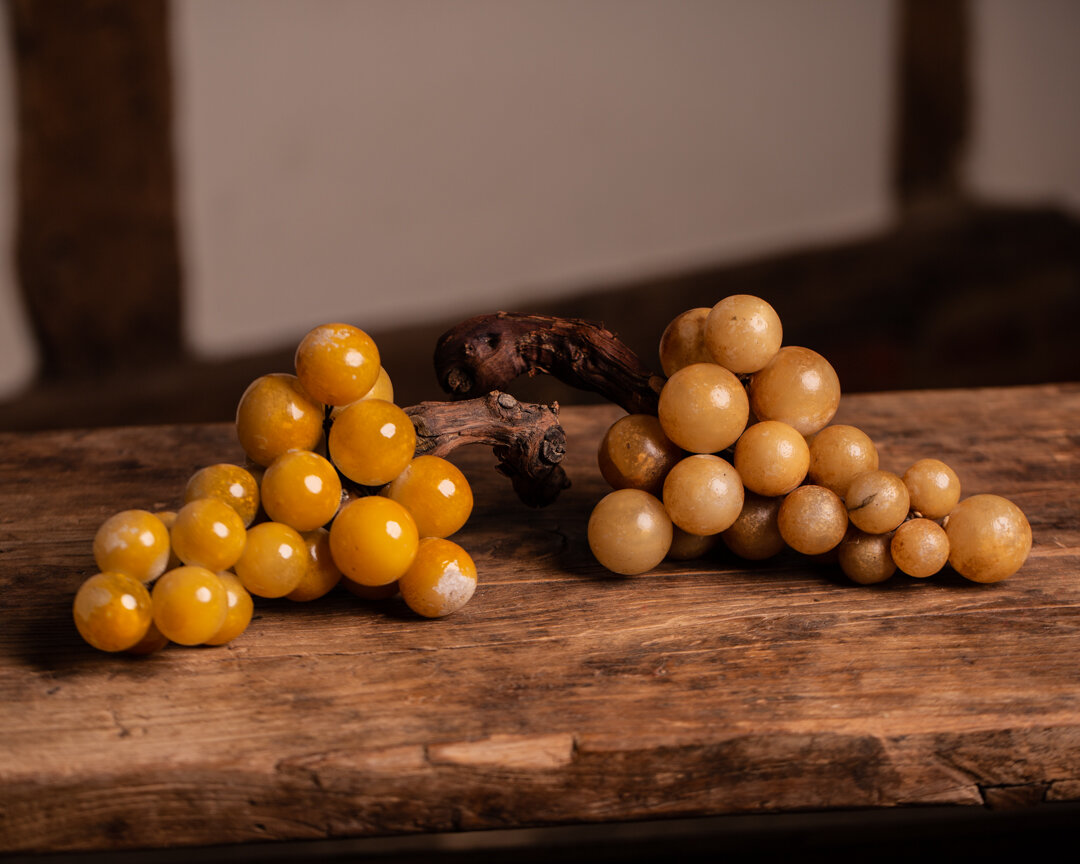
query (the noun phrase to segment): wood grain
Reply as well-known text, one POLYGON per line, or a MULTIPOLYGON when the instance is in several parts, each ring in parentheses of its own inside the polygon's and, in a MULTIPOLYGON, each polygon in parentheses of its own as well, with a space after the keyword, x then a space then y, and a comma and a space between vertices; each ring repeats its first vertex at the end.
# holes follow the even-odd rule
POLYGON ((862 426, 878 443, 884 467, 899 471, 921 456, 941 457, 958 471, 966 494, 993 491, 1016 500, 1032 522, 1036 544, 1022 572, 1001 584, 977 585, 948 572, 926 582, 899 577, 867 589, 846 584, 836 571, 792 555, 752 566, 722 555, 633 578, 612 577, 592 561, 584 537, 589 509, 606 491, 593 456, 603 430, 622 412, 604 407, 563 408, 570 487, 549 509, 530 510, 519 503, 488 449, 454 455, 475 486, 477 510, 457 538, 476 557, 482 584, 469 606, 443 621, 418 620, 399 603, 365 604, 342 591, 310 604, 260 601, 251 630, 227 648, 169 649, 147 659, 99 654, 81 643, 70 620, 70 601, 80 581, 94 570, 89 542, 102 519, 121 508, 176 506, 186 476, 207 463, 242 458, 229 425, 167 426, 0 436, 0 850, 51 851, 370 835, 715 814, 936 804, 1014 806, 1080 799, 1080 384, 1023 388, 846 396, 837 420, 862 426))

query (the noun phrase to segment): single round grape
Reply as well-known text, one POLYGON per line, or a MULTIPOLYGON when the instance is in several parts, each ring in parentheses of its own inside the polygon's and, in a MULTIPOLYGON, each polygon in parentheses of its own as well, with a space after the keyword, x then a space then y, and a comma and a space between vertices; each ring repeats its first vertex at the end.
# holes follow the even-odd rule
POLYGON ((949 466, 940 460, 927 458, 919 460, 912 464, 904 474, 902 479, 909 492, 911 509, 930 519, 941 519, 948 515, 959 501, 961 491, 959 478, 949 466))
POLYGON ((871 534, 885 534, 894 530, 907 518, 910 509, 908 491, 901 478, 895 474, 884 470, 873 470, 856 475, 849 484, 844 498, 850 520, 861 531, 871 534))
POLYGON ((734 554, 747 560, 762 560, 775 556, 787 547, 778 527, 778 512, 783 499, 779 497, 766 497, 747 490, 745 493, 743 506, 738 517, 730 527, 720 535, 722 541, 734 554))
POLYGON ((613 489, 637 488, 659 497, 662 493, 663 483, 669 470, 687 454, 666 436, 657 417, 643 414, 631 414, 619 418, 606 432, 598 449, 598 463, 602 476, 613 489))
POLYGON ((673 525, 672 543, 666 556, 667 560, 678 561, 691 561, 704 557, 717 545, 719 534, 703 535, 692 534, 681 529, 677 525, 673 525))
POLYGON ((204 644, 216 646, 231 642, 245 631, 251 622, 254 610, 253 599, 236 575, 226 570, 217 574, 226 592, 226 615, 223 623, 213 636, 205 640, 204 644))
MULTIPOLYGON (((394 402, 394 392, 391 378, 384 368, 380 366, 378 377, 371 389, 356 401, 361 401, 367 399, 380 399, 390 402, 394 402)), ((337 415, 349 405, 354 403, 350 402, 345 405, 337 406, 333 406, 330 414, 331 420, 336 419, 337 415)))
POLYGON ((99 528, 93 540, 93 555, 101 572, 120 572, 144 582, 153 580, 164 572, 169 558, 170 542, 168 530, 159 518, 145 510, 133 509, 119 512, 109 517, 99 528))
POLYGON ((754 373, 766 366, 778 353, 782 340, 782 325, 779 317, 771 305, 757 296, 739 294, 727 297, 718 302, 708 314, 704 332, 707 350, 714 361, 735 373, 754 373))
POLYGON ((343 576, 340 583, 349 593, 364 600, 385 600, 396 596, 399 592, 398 580, 382 585, 374 586, 363 585, 343 576))
POLYGON ((623 575, 637 575, 651 570, 662 561, 670 549, 673 533, 671 520, 660 501, 649 493, 635 489, 614 490, 600 500, 591 513, 587 530, 589 546, 599 563, 610 571, 623 575))
POLYGON ((217 498, 201 498, 186 504, 179 510, 171 531, 173 547, 179 559, 186 565, 202 567, 216 572, 230 568, 236 563, 245 547, 246 534, 243 522, 236 510, 217 498))
POLYGON ((219 631, 226 618, 228 609, 228 597, 226 589, 217 574, 200 566, 184 566, 167 572, 155 583, 152 594, 154 622, 162 634, 171 641, 188 646, 204 643, 219 631))
POLYGON ((996 582, 1006 578, 1021 568, 1032 546, 1032 532, 1027 519, 1019 507, 1009 500, 998 495, 978 494, 961 501, 951 512, 945 525, 950 547, 949 562, 956 571, 969 580, 984 583, 996 582))
POLYGON ((340 413, 331 428, 328 441, 330 459, 345 476, 357 483, 367 486, 380 486, 390 482, 400 474, 413 458, 416 444, 415 430, 409 418, 401 408, 385 400, 372 399, 355 402, 340 413))
POLYGON ((431 455, 423 455, 413 459, 408 466, 380 493, 405 507, 413 517, 420 537, 448 537, 465 525, 472 511, 474 501, 470 485, 462 472, 454 464, 443 458, 431 455))
POLYGON ((843 502, 838 495, 825 487, 813 485, 799 486, 786 496, 780 506, 777 519, 780 534, 789 546, 802 554, 811 555, 820 555, 834 548, 843 540, 848 524, 848 517, 843 502))
POLYGON ((747 489, 767 497, 774 497, 784 495, 799 486, 806 477, 810 459, 808 447, 804 438, 794 427, 779 421, 761 421, 747 428, 736 444, 734 455, 734 465, 747 489))
POLYGON ((300 582, 286 597, 297 602, 308 602, 319 598, 330 592, 342 579, 342 574, 333 560, 329 540, 329 532, 322 527, 301 534, 307 550, 307 565, 300 582))
POLYGON ((383 585, 399 579, 411 565, 417 553, 419 537, 415 521, 407 509, 395 501, 378 495, 353 500, 340 510, 330 529, 330 544, 333 560, 345 576, 358 583, 371 586, 383 585))
POLYGON ((811 482, 828 488, 842 497, 846 494, 849 483, 858 474, 879 469, 879 460, 877 450, 871 439, 861 430, 854 426, 839 424, 827 426, 813 435, 809 442, 810 461, 808 475, 811 482))
POLYGON ((273 521, 286 524, 300 532, 309 531, 324 525, 332 519, 341 504, 342 490, 340 479, 333 465, 324 457, 311 451, 293 450, 280 456, 267 468, 262 481, 261 497, 266 514, 273 521))
POLYGON ((268 598, 284 597, 295 589, 302 579, 307 565, 308 551, 303 539, 295 529, 282 523, 270 521, 258 524, 248 530, 247 542, 241 555, 235 564, 235 572, 246 589, 253 595, 268 598))
POLYGON ((659 398, 658 417, 664 432, 670 440, 683 449, 695 453, 712 453, 725 449, 735 442, 745 429, 749 413, 749 406, 745 390, 733 373, 713 363, 697 363, 683 368, 670 377, 664 385, 659 398))
POLYGON ((341 323, 331 323, 315 327, 305 335, 299 344, 295 356, 295 364, 297 376, 305 390, 314 398, 328 405, 344 405, 362 398, 376 383, 380 367, 379 353, 373 338, 355 326, 341 323))
POLYGON ((705 321, 710 311, 709 307, 700 307, 685 311, 671 321, 664 330, 659 345, 659 357, 664 374, 669 377, 681 368, 696 363, 710 363, 714 362, 705 345, 704 332, 705 321))
POLYGON ((146 633, 141 640, 131 647, 126 649, 126 653, 137 656, 146 656, 164 648, 168 645, 169 641, 160 631, 152 619, 152 609, 151 612, 151 619, 146 633))
POLYGON ((442 538, 428 537, 420 540, 417 553, 411 565, 398 582, 400 592, 407 605, 419 615, 430 618, 444 617, 462 608, 473 597, 477 584, 477 572, 475 564, 466 551, 456 543, 442 538))
POLYGON ((841 392, 838 378, 832 366, 818 353, 803 347, 789 346, 780 349, 772 360, 752 377, 750 387, 750 406, 759 420, 776 420, 788 423, 805 436, 826 427, 838 408, 841 392))
POLYGON ((703 535, 716 534, 730 527, 742 509, 744 494, 743 484, 737 471, 731 464, 715 455, 700 454, 686 457, 671 469, 663 485, 663 505, 674 525, 692 534, 703 535))
POLYGON ((837 548, 839 565, 849 579, 861 585, 877 584, 886 580, 892 576, 896 569, 890 550, 890 536, 885 534, 868 534, 852 527, 837 548))
POLYGON ((189 479, 184 490, 184 504, 202 498, 212 497, 222 501, 234 509, 240 517, 245 527, 250 526, 258 511, 260 501, 259 494, 259 485, 252 473, 239 466, 226 463, 220 463, 199 469, 189 479))
POLYGON ((905 522, 898 527, 892 537, 890 549, 893 560, 898 568, 909 576, 920 578, 926 578, 939 572, 948 561, 950 547, 946 531, 937 523, 925 518, 915 518, 905 522))
POLYGON ((274 373, 258 378, 249 385, 242 396, 237 409, 236 425, 239 442, 250 459, 261 466, 268 466, 277 457, 291 449, 315 450, 322 436, 324 413, 322 405, 305 391, 295 376, 283 373, 274 373))
POLYGON ((74 599, 73 615, 76 626, 83 639, 92 646, 105 652, 117 652, 129 649, 139 643, 146 634, 152 619, 151 596, 140 580, 125 573, 106 571, 90 577, 82 583, 74 599))

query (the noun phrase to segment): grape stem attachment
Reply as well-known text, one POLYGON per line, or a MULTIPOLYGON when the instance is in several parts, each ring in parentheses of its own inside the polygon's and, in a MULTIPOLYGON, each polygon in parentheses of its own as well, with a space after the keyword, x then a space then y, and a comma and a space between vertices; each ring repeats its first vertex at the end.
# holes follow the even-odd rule
POLYGON ((550 374, 573 387, 597 393, 631 413, 656 414, 659 394, 665 379, 649 370, 631 349, 601 325, 587 320, 518 313, 498 312, 467 319, 443 334, 438 341, 433 359, 440 386, 455 399, 474 398, 490 391, 505 389, 510 382, 521 375, 550 374))
POLYGON ((570 483, 560 463, 566 452, 565 433, 558 419, 558 403, 549 405, 520 402, 508 393, 495 391, 481 397, 458 402, 423 402, 405 409, 417 432, 416 455, 444 456, 461 446, 469 444, 483 444, 491 446, 498 461, 497 470, 511 479, 513 487, 521 500, 529 506, 538 507, 552 503, 570 483))

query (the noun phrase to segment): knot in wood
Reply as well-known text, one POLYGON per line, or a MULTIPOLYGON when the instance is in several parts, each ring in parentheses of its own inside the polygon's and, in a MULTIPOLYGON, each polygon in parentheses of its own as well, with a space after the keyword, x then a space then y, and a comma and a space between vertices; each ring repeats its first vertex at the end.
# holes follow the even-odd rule
POLYGON ((500 407, 507 410, 514 410, 518 405, 518 401, 510 393, 500 392, 497 396, 497 401, 500 407))

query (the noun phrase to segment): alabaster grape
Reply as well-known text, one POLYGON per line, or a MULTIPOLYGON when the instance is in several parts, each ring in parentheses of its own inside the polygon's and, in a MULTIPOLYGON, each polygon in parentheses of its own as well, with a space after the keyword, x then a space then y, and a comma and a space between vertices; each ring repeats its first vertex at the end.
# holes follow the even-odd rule
POLYGON ((671 469, 663 485, 663 505, 673 523, 686 532, 699 535, 716 534, 730 527, 742 509, 744 488, 738 472, 730 463, 714 455, 700 454, 686 457, 671 469))
POLYGON ((821 555, 836 547, 844 537, 848 522, 847 516, 842 500, 832 491, 820 486, 806 485, 793 490, 783 501, 778 512, 778 528, 786 543, 797 551, 807 555, 821 555))
POLYGON ((881 534, 868 534, 852 527, 837 548, 838 562, 845 575, 854 582, 864 585, 875 584, 885 581, 895 573, 896 566, 891 556, 889 535, 881 534))
POLYGON ((776 420, 788 423, 805 436, 826 427, 838 408, 841 394, 839 381, 835 371, 825 358, 810 349, 796 346, 789 346, 780 349, 770 362, 752 377, 750 387, 750 406, 755 416, 761 420, 776 420))
POLYGON ((723 367, 710 363, 698 363, 685 367, 674 374, 665 384, 659 397, 658 416, 664 432, 670 440, 683 449, 695 453, 712 453, 720 451, 735 443, 745 428, 749 414, 749 407, 745 390, 734 374, 723 367))
POLYGON ((810 460, 808 474, 811 482, 828 488, 842 497, 846 494, 847 488, 853 478, 863 472, 877 470, 879 466, 879 457, 875 446, 870 438, 861 430, 854 426, 839 424, 827 426, 812 436, 808 443, 810 460))
POLYGON ((925 518, 915 518, 905 522, 897 528, 892 537, 890 547, 893 560, 898 568, 908 575, 917 578, 926 578, 940 571, 948 561, 950 547, 946 531, 937 523, 925 518))
POLYGON ((748 427, 735 446, 734 464, 747 489, 767 497, 773 497, 786 494, 800 485, 806 476, 810 459, 809 450, 804 438, 793 426, 777 421, 763 421, 748 427))
POLYGON ((670 322, 663 332, 659 346, 659 356, 664 374, 669 377, 678 370, 695 363, 714 362, 705 344, 704 329, 705 321, 711 310, 707 307, 698 307, 683 312, 670 322))
POLYGON ((744 496, 744 503, 739 515, 731 526, 719 536, 728 549, 736 555, 747 560, 763 560, 777 555, 786 548, 786 544, 779 530, 778 515, 783 499, 778 497, 770 497, 762 496, 747 490, 744 496))
POLYGON ((916 511, 928 519, 941 519, 948 515, 959 501, 961 490, 959 478, 949 466, 940 460, 928 458, 918 460, 905 471, 902 479, 909 492, 911 509, 916 511))
POLYGON ((590 517, 587 530, 589 546, 599 563, 609 570, 622 575, 637 575, 653 569, 664 559, 672 543, 672 522, 660 501, 649 493, 635 489, 624 489, 611 492, 596 505, 590 517))
POLYGON ((782 340, 782 328, 780 318, 770 304, 758 297, 740 294, 727 297, 718 302, 708 314, 704 329, 705 345, 712 359, 733 372, 742 374, 756 372, 766 366, 779 351, 782 340))
POLYGON ((857 475, 849 484, 844 499, 851 522, 862 531, 873 534, 884 534, 892 531, 904 521, 909 512, 909 495, 906 487, 900 477, 888 471, 876 470, 857 475))
POLYGON ((989 494, 979 494, 961 501, 950 514, 945 526, 950 546, 949 562, 956 571, 969 580, 985 583, 997 582, 1015 573, 1024 564, 1032 544, 1032 532, 1026 517, 1017 505, 1003 497, 989 494))
POLYGON ((631 414, 620 418, 606 431, 598 449, 598 463, 602 476, 614 489, 637 488, 659 497, 662 493, 663 483, 670 469, 686 455, 685 451, 673 443, 664 432, 657 417, 644 414, 631 414))

